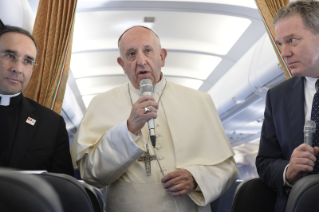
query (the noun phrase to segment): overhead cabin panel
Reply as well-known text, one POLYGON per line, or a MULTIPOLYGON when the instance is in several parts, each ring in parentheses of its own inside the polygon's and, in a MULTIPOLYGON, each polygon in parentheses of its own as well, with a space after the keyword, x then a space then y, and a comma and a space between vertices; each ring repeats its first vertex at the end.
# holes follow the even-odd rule
POLYGON ((251 48, 221 79, 209 92, 215 102, 219 114, 225 130, 228 137, 233 146, 241 144, 257 138, 260 136, 261 125, 263 120, 263 116, 265 104, 265 97, 268 89, 285 80, 285 77, 282 71, 278 66, 278 60, 269 39, 265 33, 251 48))
POLYGON ((221 79, 208 93, 212 96, 219 114, 222 115, 228 111, 233 107, 242 103, 251 95, 269 83, 283 74, 282 70, 278 66, 278 60, 267 35, 265 33, 243 56, 221 79))
POLYGON ((279 67, 279 62, 276 55, 273 47, 267 34, 266 34, 258 41, 257 45, 251 65, 249 75, 249 80, 251 87, 256 88, 258 89, 263 87, 273 80, 279 76, 283 74, 283 72, 279 67))

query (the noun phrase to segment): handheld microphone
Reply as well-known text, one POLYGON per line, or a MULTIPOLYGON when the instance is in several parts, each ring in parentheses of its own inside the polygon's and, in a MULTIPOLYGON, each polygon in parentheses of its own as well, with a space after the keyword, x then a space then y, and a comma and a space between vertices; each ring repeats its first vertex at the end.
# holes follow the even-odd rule
MULTIPOLYGON (((307 120, 305 123, 304 128, 304 143, 308 144, 308 145, 312 146, 313 140, 313 136, 316 130, 316 124, 315 122, 311 120, 307 120)), ((307 172, 303 172, 303 177, 307 176, 308 173, 307 172)))
MULTIPOLYGON (((144 79, 140 81, 140 90, 142 95, 153 95, 153 88, 152 81, 149 79, 144 79)), ((152 144, 153 147, 157 146, 156 145, 155 125, 154 120, 152 117, 149 121, 148 119, 148 125, 150 137, 152 144)))
POLYGON ((316 130, 316 124, 315 122, 311 120, 307 120, 305 123, 304 128, 304 143, 308 144, 308 145, 312 146, 313 140, 313 136, 316 130))

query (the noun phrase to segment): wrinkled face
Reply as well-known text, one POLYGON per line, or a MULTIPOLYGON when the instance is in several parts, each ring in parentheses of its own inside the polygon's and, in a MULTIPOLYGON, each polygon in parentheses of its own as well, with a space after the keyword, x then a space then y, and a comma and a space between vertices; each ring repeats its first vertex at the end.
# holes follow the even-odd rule
MULTIPOLYGON (((19 60, 15 63, 9 63, 4 57, 0 56, 0 94, 10 95, 18 93, 23 91, 23 90, 27 85, 31 77, 32 73, 32 69, 28 68, 23 65, 21 60, 19 60)), ((9 53, 23 59, 28 59, 35 60, 36 56, 36 48, 32 40, 26 35, 14 32, 10 32, 3 34, 0 38, 0 53, 4 52, 5 53, 9 53)))
POLYGON ((319 78, 319 34, 314 34, 308 29, 304 25, 301 17, 298 13, 291 16, 283 19, 278 22, 275 27, 276 37, 276 42, 281 48, 281 54, 291 71, 294 76, 307 76, 317 78, 319 78))
POLYGON ((140 84, 141 79, 149 79, 153 82, 153 86, 160 81, 161 77, 161 67, 164 66, 167 53, 165 49, 161 49, 157 38, 155 34, 151 31, 142 27, 135 27, 128 30, 122 37, 120 43, 120 51, 121 57, 117 58, 119 64, 127 75, 130 81, 135 88, 139 90, 140 84))

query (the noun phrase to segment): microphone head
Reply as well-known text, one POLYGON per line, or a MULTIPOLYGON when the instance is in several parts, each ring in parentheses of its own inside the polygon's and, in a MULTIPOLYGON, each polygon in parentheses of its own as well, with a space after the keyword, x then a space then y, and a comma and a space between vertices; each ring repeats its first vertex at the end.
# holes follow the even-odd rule
POLYGON ((311 120, 307 120, 305 123, 304 128, 304 132, 307 131, 311 131, 311 132, 315 133, 316 129, 316 123, 315 122, 311 120))
POLYGON ((146 95, 152 95, 153 91, 153 85, 151 80, 149 79, 144 79, 140 81, 140 90, 142 95, 148 94, 146 95))

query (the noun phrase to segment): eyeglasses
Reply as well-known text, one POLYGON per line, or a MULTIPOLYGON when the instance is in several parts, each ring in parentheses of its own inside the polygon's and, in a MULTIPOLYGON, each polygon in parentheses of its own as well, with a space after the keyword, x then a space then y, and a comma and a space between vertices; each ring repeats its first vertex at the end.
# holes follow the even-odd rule
POLYGON ((30 59, 26 59, 17 57, 15 54, 6 52, 0 52, 0 58, 4 60, 6 62, 10 64, 14 64, 19 60, 21 60, 22 63, 25 68, 34 70, 37 65, 34 60, 30 59))

